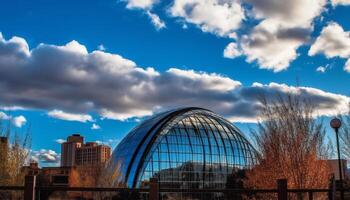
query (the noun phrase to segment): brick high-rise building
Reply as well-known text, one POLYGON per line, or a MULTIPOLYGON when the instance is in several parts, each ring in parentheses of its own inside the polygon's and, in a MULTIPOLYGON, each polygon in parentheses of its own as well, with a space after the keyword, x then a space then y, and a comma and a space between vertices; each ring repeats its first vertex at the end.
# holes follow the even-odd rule
POLYGON ((61 146, 61 166, 66 167, 76 166, 76 152, 78 148, 81 148, 84 143, 84 137, 83 137, 79 134, 73 134, 73 135, 68 137, 66 142, 62 143, 61 146))
POLYGON ((109 146, 104 145, 100 145, 94 142, 88 142, 80 148, 77 148, 76 155, 76 163, 78 166, 81 165, 93 165, 97 164, 104 163, 109 159, 111 154, 111 150, 109 146))
POLYGON ((74 134, 67 138, 67 142, 62 143, 61 148, 61 167, 84 166, 90 166, 102 164, 106 162, 110 158, 111 152, 111 148, 105 145, 101 145, 94 142, 88 142, 84 145, 84 138, 79 134, 74 134))

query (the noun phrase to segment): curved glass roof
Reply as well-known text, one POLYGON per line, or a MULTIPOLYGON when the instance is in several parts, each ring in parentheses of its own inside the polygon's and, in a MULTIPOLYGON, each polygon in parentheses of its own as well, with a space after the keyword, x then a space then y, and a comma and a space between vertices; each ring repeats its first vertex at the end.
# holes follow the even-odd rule
POLYGON ((157 177, 162 187, 168 187, 191 188, 195 187, 204 188, 224 188, 229 175, 241 169, 250 167, 256 163, 255 150, 238 129, 225 119, 206 109, 192 107, 173 110, 158 114, 142 123, 131 131, 120 143, 116 148, 113 153, 109 170, 116 170, 118 167, 119 177, 114 184, 122 183, 129 187, 147 187, 149 179, 153 177, 157 177))

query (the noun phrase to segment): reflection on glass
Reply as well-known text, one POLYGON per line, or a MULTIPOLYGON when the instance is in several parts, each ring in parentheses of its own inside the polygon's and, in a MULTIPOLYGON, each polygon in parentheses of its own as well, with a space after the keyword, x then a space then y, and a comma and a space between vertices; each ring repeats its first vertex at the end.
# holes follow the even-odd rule
POLYGON ((113 162, 116 163, 123 157, 125 161, 122 164, 122 176, 120 180, 130 187, 148 187, 148 183, 150 179, 156 177, 160 183, 160 187, 167 188, 180 188, 184 189, 195 188, 214 188, 218 189, 227 187, 227 179, 241 169, 245 168, 249 168, 256 163, 255 155, 255 151, 238 129, 225 119, 207 110, 198 109, 187 109, 171 111, 158 115, 144 122, 129 133, 116 149, 113 154, 113 162))

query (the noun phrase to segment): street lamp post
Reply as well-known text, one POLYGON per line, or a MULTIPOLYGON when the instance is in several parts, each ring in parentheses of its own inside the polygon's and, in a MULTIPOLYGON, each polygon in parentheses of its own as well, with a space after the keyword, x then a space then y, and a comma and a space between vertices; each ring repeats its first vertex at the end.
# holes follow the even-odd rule
POLYGON ((338 135, 339 129, 341 126, 341 120, 337 118, 335 118, 331 120, 330 125, 334 130, 336 134, 337 147, 338 157, 339 175, 340 181, 341 199, 342 200, 344 200, 343 185, 343 176, 341 162, 340 154, 339 141, 339 137, 338 135))

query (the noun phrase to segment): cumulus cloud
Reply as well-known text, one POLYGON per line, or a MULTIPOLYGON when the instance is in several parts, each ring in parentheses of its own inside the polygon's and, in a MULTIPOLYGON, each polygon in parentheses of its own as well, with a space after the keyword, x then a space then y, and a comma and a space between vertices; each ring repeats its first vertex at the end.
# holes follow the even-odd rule
POLYGON ((180 18, 184 20, 185 22, 193 24, 201 28, 202 31, 206 32, 210 32, 216 34, 220 36, 227 36, 234 31, 240 27, 242 21, 245 17, 244 10, 238 1, 232 0, 220 1, 222 0, 174 0, 173 4, 169 11, 172 16, 180 18))
POLYGON ((35 161, 44 165, 57 166, 59 166, 60 160, 60 154, 59 154, 52 150, 42 149, 38 151, 33 151, 31 154, 31 159, 35 161))
POLYGON ((237 43, 232 42, 227 45, 227 46, 224 50, 223 56, 227 58, 234 58, 242 55, 242 53, 238 47, 237 43))
MULTIPOLYGON (((234 42, 229 43, 224 50, 224 57, 232 59, 242 55, 246 55, 246 61, 250 63, 256 62, 260 68, 270 70, 277 72, 287 69, 290 65, 298 56, 297 52, 300 47, 308 43, 310 39, 310 35, 313 30, 313 22, 324 10, 328 0, 287 0, 283 1, 269 0, 245 0, 241 1, 237 0, 173 0, 168 7, 168 12, 170 16, 178 19, 183 23, 183 27, 187 28, 187 24, 192 24, 199 28, 204 32, 208 32, 221 37, 232 38, 234 42), (252 27, 247 28, 246 22, 254 22, 252 27)), ((155 13, 150 13, 150 9, 158 2, 150 0, 146 1, 129 0, 127 7, 145 10, 148 15, 158 30, 166 26, 155 13)), ((348 0, 333 0, 332 2, 336 4, 346 4, 348 0)))
POLYGON ((91 127, 92 130, 97 130, 101 128, 100 126, 94 123, 93 123, 91 127))
POLYGON ((323 11, 326 0, 310 0, 306 1, 302 0, 289 0, 285 1, 265 0, 246 0, 246 2, 252 6, 252 10, 249 12, 252 17, 262 20, 246 34, 244 34, 238 39, 240 50, 247 58, 247 62, 257 62, 260 68, 272 70, 278 72, 287 69, 292 61, 296 59, 298 55, 297 51, 299 47, 308 42, 309 36, 313 29, 313 20, 323 11))
POLYGON ((296 59, 298 55, 297 51, 299 47, 308 42, 310 34, 313 29, 313 21, 324 9, 327 0, 289 0, 285 1, 267 0, 246 0, 242 2, 250 5, 251 9, 242 6, 240 1, 232 0, 175 0, 169 10, 171 16, 180 18, 186 23, 196 24, 203 32, 209 32, 219 36, 231 38, 237 41, 228 44, 224 51, 224 57, 229 58, 235 58, 241 55, 245 55, 247 62, 257 62, 260 68, 272 70, 278 72, 287 69, 292 61, 296 59), (260 22, 246 33, 237 36, 236 31, 242 27, 242 23, 246 18, 246 14, 250 17, 260 22))
POLYGON ((84 122, 93 121, 92 117, 90 115, 84 114, 77 114, 64 112, 60 110, 53 110, 49 112, 48 113, 48 114, 50 117, 59 119, 69 121, 73 121, 84 122))
POLYGON ((26 118, 23 116, 22 115, 12 118, 12 122, 15 126, 20 128, 21 127, 27 122, 26 118))
MULTIPOLYGON (((350 58, 350 32, 346 32, 340 25, 334 22, 333 22, 324 27, 320 34, 310 48, 308 52, 309 56, 313 56, 317 54, 323 54, 328 58, 338 57, 343 58, 350 58)), ((346 62, 344 69, 345 71, 350 72, 349 67, 349 62, 346 62)))
POLYGON ((159 72, 152 68, 143 68, 137 65, 132 61, 115 54, 99 51, 88 52, 84 46, 75 41, 62 46, 42 44, 30 50, 22 47, 27 46, 24 39, 19 38, 15 40, 0 40, 0 106, 19 106, 25 108, 35 108, 49 110, 49 116, 61 119, 85 122, 93 120, 91 116, 83 113, 95 113, 104 118, 123 120, 135 117, 143 117, 162 110, 182 106, 195 106, 208 108, 225 116, 234 121, 255 121, 259 108, 259 97, 262 93, 267 96, 273 96, 278 93, 284 95, 291 92, 303 96, 310 97, 321 115, 337 114, 337 111, 345 111, 349 101, 348 97, 323 91, 313 88, 295 87, 274 83, 263 85, 257 83, 250 86, 245 86, 238 81, 220 74, 202 72, 172 68, 164 72, 159 72))
POLYGON ((320 35, 315 41, 310 48, 308 54, 311 56, 318 54, 323 54, 328 58, 337 57, 346 58, 350 56, 350 32, 345 32, 343 28, 338 24, 334 22, 333 22, 324 27, 320 35))
POLYGON ((297 53, 297 49, 308 40, 310 30, 305 29, 293 28, 280 29, 270 27, 269 21, 264 21, 254 28, 254 29, 249 35, 245 35, 241 38, 240 42, 241 47, 241 51, 248 58, 246 59, 249 63, 256 61, 261 69, 268 69, 277 72, 287 69, 292 61, 296 59, 298 55, 297 53))
POLYGON ((350 0, 331 0, 331 2, 333 6, 344 5, 350 5, 350 0))
POLYGON ((10 115, 8 115, 5 113, 0 111, 0 120, 10 120, 11 123, 15 126, 19 128, 20 128, 24 125, 25 125, 27 121, 25 117, 21 115, 19 116, 14 117, 10 115))
POLYGON ((277 24, 284 26, 293 27, 309 27, 314 18, 320 14, 323 10, 324 5, 326 4, 326 0, 287 0, 283 1, 269 0, 244 0, 253 7, 252 14, 257 18, 270 20, 277 24))

